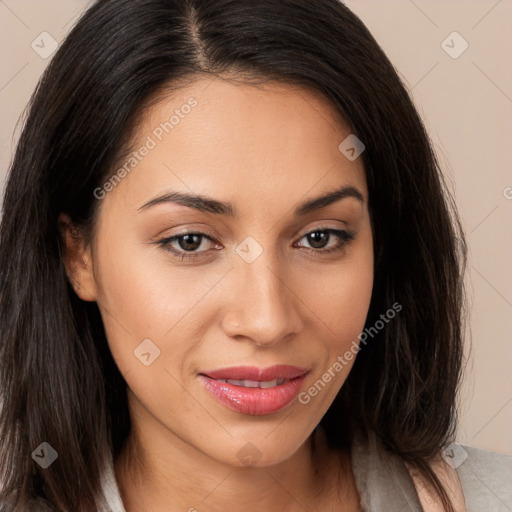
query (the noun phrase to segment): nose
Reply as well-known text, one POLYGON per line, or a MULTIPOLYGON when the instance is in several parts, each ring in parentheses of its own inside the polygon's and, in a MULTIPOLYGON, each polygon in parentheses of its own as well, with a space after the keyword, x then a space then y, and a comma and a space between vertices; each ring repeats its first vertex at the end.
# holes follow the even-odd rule
POLYGON ((260 346, 272 346, 300 331, 303 325, 300 310, 301 301, 296 290, 300 283, 296 282, 289 271, 284 270, 266 256, 265 250, 255 262, 247 263, 242 260, 237 262, 235 269, 231 272, 232 286, 229 291, 230 298, 222 320, 222 326, 226 334, 234 338, 247 339, 260 346))

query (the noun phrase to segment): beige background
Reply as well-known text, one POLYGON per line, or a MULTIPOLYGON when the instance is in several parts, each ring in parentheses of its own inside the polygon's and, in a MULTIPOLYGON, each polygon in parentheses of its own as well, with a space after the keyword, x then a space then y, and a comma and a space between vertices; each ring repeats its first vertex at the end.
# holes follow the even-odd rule
MULTIPOLYGON (((463 385, 458 442, 512 455, 512 272, 512 231, 511 227, 512 201, 512 69, 510 65, 512 49, 512 0, 346 0, 346 4, 361 17, 390 58, 410 89, 434 142, 445 173, 454 191, 469 241, 470 257, 467 285, 471 301, 471 332, 467 337, 467 347, 472 346, 466 379, 463 385), (464 40, 470 46, 456 58, 452 58, 443 47, 456 56, 465 46, 464 40)), ((40 57, 31 47, 32 41, 44 31, 61 41, 80 13, 90 3, 81 0, 0 0, 0 110, 2 122, 0 130, 0 181, 3 186, 19 128, 18 120, 48 61, 40 57)))

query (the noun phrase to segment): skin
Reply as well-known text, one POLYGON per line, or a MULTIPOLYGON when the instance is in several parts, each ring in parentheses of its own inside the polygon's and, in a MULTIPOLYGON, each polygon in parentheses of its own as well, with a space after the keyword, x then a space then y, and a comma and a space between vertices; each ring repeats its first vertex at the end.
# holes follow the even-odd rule
MULTIPOLYGON (((66 244, 66 265, 76 293, 84 300, 98 302, 112 353, 126 381, 133 429, 122 453, 115 461, 116 477, 127 512, 164 510, 181 511, 339 510, 340 502, 350 511, 360 510, 348 454, 327 450, 321 429, 311 434, 332 402, 355 362, 352 358, 307 405, 295 400, 279 412, 261 416, 242 414, 224 407, 205 390, 197 375, 202 371, 239 365, 266 366, 288 364, 309 368, 302 390, 309 389, 357 339, 364 326, 373 286, 373 249, 366 180, 362 159, 348 160, 337 147, 351 133, 337 113, 322 97, 305 89, 269 82, 257 87, 216 78, 200 79, 152 104, 140 119, 133 138, 133 148, 140 148, 158 125, 193 96, 198 105, 112 190, 102 199, 91 243, 74 230, 66 214, 60 217, 66 244), (235 217, 203 212, 168 201, 139 211, 140 206, 169 190, 201 194, 232 204, 238 213, 235 217), (207 231, 215 240, 204 238, 195 244, 196 260, 181 260, 156 242, 171 235, 207 231), (352 186, 362 194, 363 202, 350 196, 302 216, 294 216, 294 208, 307 199, 318 197, 342 186, 352 186), (306 234, 328 228, 352 231, 355 238, 336 251, 324 252, 341 242, 335 234, 326 237, 322 247, 306 234), (151 339, 161 354, 147 367, 133 353, 144 339, 151 339), (257 259, 249 264, 234 250, 250 235, 263 250, 257 259), (260 458, 255 465, 247 466, 237 454, 249 441, 260 458)), ((182 239, 171 244, 174 249, 186 253, 182 239)))

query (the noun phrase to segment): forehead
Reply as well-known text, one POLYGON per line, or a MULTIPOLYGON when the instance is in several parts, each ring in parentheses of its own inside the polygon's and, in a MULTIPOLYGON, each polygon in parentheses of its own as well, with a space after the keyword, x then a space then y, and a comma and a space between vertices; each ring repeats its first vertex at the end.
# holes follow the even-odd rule
POLYGON ((128 153, 118 164, 119 168, 131 159, 128 172, 111 196, 122 194, 133 207, 140 205, 142 199, 169 188, 213 196, 233 202, 233 196, 237 196, 242 203, 246 204, 255 199, 275 205, 276 196, 283 201, 303 198, 309 191, 316 192, 340 185, 354 185, 366 193, 366 182, 361 158, 351 162, 337 148, 351 132, 337 111, 318 93, 296 86, 273 82, 267 82, 258 86, 216 78, 197 80, 179 89, 159 96, 144 108, 133 134, 130 150, 139 154, 128 153))

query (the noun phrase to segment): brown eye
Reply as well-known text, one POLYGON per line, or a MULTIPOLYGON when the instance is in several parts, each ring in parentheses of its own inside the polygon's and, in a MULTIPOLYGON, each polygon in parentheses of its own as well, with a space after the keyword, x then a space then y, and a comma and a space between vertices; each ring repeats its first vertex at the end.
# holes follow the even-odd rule
POLYGON ((325 247, 329 241, 331 237, 331 233, 324 231, 315 231, 306 235, 308 242, 312 247, 316 249, 320 249, 325 247))
POLYGON ((328 253, 342 248, 355 238, 355 233, 350 233, 344 230, 341 230, 330 228, 324 229, 317 229, 306 234, 301 238, 305 239, 310 247, 298 246, 303 248, 323 253, 328 253), (332 238, 335 242, 335 244, 329 247, 328 245, 332 238))
POLYGON ((198 233, 186 233, 165 238, 156 243, 164 248, 164 249, 182 260, 188 259, 192 259, 200 257, 205 253, 209 252, 208 243, 204 244, 203 242, 214 242, 213 238, 205 233, 196 232, 198 233))
POLYGON ((181 236, 176 239, 180 248, 186 251, 194 251, 200 247, 202 239, 202 235, 196 234, 187 234, 182 236, 181 236))

